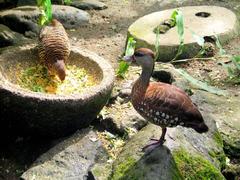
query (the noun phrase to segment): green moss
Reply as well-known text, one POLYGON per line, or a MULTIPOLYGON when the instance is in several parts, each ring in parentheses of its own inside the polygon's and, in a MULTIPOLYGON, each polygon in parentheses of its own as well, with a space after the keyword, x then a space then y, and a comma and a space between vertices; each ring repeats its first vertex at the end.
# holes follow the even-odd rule
POLYGON ((105 163, 107 164, 100 164, 94 165, 94 166, 91 170, 93 175, 98 179, 107 179, 107 176, 108 178, 111 174, 112 166, 110 163, 105 163))
POLYGON ((222 134, 224 145, 224 150, 225 154, 229 157, 238 157, 239 159, 240 155, 240 143, 239 138, 235 138, 232 134, 231 137, 229 135, 223 134, 222 134))
POLYGON ((180 171, 179 170, 177 165, 174 161, 173 159, 172 162, 172 169, 171 170, 172 180, 183 180, 184 179, 180 171))
POLYGON ((213 138, 216 143, 221 147, 223 147, 223 141, 221 135, 218 131, 215 131, 213 135, 213 138))
POLYGON ((114 174, 112 178, 112 180, 120 179, 124 177, 124 176, 129 173, 127 173, 129 170, 130 169, 136 164, 136 160, 132 157, 129 157, 126 159, 121 163, 117 166, 114 172, 114 174))
POLYGON ((188 180, 197 179, 207 180, 212 179, 224 179, 223 175, 221 174, 219 170, 215 167, 207 160, 197 155, 193 155, 189 154, 186 150, 182 149, 174 152, 173 155, 177 165, 184 179, 190 179, 188 180))
POLYGON ((211 157, 215 160, 218 160, 220 164, 220 168, 223 169, 226 167, 226 157, 223 151, 221 152, 210 151, 208 152, 211 157))

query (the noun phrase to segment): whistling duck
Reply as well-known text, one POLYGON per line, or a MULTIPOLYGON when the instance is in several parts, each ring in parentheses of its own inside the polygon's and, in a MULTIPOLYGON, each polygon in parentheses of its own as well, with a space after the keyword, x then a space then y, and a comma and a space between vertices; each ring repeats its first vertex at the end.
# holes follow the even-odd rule
POLYGON ((53 19, 50 25, 45 26, 41 29, 39 37, 39 45, 38 47, 40 62, 46 66, 51 74, 57 75, 62 82, 65 79, 66 73, 65 63, 67 60, 69 56, 70 52, 70 44, 67 33, 66 32, 63 26, 60 22, 55 19, 53 19))
POLYGON ((123 60, 130 62, 135 62, 142 67, 142 72, 140 76, 133 86, 131 94, 131 101, 133 105, 137 112, 147 120, 156 125, 160 126, 162 129, 162 134, 159 140, 154 140, 158 142, 147 145, 143 149, 153 145, 162 145, 165 140, 165 135, 168 127, 175 127, 178 125, 185 127, 193 128, 195 130, 199 133, 203 133, 208 131, 208 126, 204 122, 203 118, 197 107, 193 103, 186 93, 182 90, 175 86, 170 84, 159 82, 149 82, 154 68, 154 54, 151 49, 143 48, 138 48, 132 56, 125 56, 123 60))

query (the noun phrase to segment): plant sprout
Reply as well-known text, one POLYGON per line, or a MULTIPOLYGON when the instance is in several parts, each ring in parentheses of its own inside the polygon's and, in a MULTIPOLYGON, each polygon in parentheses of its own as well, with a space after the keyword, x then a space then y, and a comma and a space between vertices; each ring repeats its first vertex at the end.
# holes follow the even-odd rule
MULTIPOLYGON (((39 21, 38 19, 38 23, 40 26, 47 25, 50 21, 51 23, 52 17, 52 5, 51 0, 37 0, 37 5, 39 8, 41 13, 40 14, 39 21)), ((73 0, 64 0, 63 2, 68 5, 72 3, 70 2, 73 0)))
MULTIPOLYGON (((128 39, 127 46, 125 51, 125 55, 133 55, 135 47, 136 42, 133 37, 129 37, 128 39)), ((120 61, 118 70, 117 71, 117 76, 124 78, 125 77, 125 73, 126 73, 129 67, 129 64, 128 63, 124 61, 120 61)))
POLYGON ((51 0, 37 0, 37 4, 41 12, 39 19, 39 22, 38 22, 40 26, 42 26, 48 24, 52 19, 52 7, 51 0))
POLYGON ((178 56, 182 54, 184 47, 184 28, 183 15, 181 11, 177 9, 178 10, 174 10, 171 16, 172 20, 173 18, 173 23, 177 26, 177 30, 179 38, 179 40, 180 44, 176 55, 172 61, 176 60, 178 57, 178 56))

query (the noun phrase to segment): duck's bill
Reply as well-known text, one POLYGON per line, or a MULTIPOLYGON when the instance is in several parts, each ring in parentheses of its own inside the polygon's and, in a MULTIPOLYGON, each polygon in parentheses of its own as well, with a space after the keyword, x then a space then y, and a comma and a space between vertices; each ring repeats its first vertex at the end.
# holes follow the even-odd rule
POLYGON ((122 59, 127 62, 135 62, 135 59, 133 55, 127 55, 122 58, 122 59))

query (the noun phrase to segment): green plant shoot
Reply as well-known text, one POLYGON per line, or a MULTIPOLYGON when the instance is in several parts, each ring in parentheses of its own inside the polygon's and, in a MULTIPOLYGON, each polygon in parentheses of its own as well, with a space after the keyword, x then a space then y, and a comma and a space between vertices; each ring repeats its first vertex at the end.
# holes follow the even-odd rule
POLYGON ((231 57, 232 65, 227 65, 223 63, 222 62, 223 67, 227 69, 228 72, 229 82, 236 84, 239 84, 240 82, 240 54, 239 56, 235 56, 231 57))
POLYGON ((226 54, 225 50, 223 48, 217 35, 216 34, 214 35, 216 39, 216 45, 219 49, 219 54, 222 55, 226 54))
POLYGON ((187 80, 192 84, 201 89, 217 95, 227 96, 226 95, 228 94, 223 90, 221 90, 212 86, 210 86, 206 83, 198 80, 194 78, 185 71, 182 69, 175 69, 175 71, 185 78, 187 80))
MULTIPOLYGON (((125 55, 133 55, 135 47, 136 42, 133 37, 129 37, 128 39, 127 46, 125 51, 125 55)), ((117 71, 117 76, 124 78, 125 74, 127 71, 129 67, 129 64, 128 63, 124 61, 120 61, 118 70, 117 71)))
POLYGON ((157 27, 156 33, 155 48, 155 60, 156 62, 159 56, 159 51, 160 47, 159 49, 160 45, 160 40, 159 42, 160 38, 160 27, 157 27))
POLYGON ((52 19, 52 7, 51 0, 37 0, 37 4, 41 12, 38 23, 42 26, 48 24, 52 19))
POLYGON ((239 73, 240 75, 240 55, 236 56, 233 56, 232 59, 231 59, 236 68, 236 69, 239 73))
POLYGON ((182 54, 184 47, 184 28, 183 15, 181 11, 177 9, 178 10, 174 10, 171 16, 171 17, 173 20, 173 21, 177 26, 177 30, 179 38, 179 40, 180 44, 176 55, 173 60, 175 60, 179 57, 178 56, 182 54))
POLYGON ((200 56, 201 57, 206 51, 204 46, 205 40, 202 36, 197 35, 195 32, 191 31, 193 37, 196 41, 197 43, 201 48, 197 55, 194 57, 199 57, 200 56))

